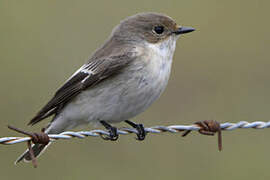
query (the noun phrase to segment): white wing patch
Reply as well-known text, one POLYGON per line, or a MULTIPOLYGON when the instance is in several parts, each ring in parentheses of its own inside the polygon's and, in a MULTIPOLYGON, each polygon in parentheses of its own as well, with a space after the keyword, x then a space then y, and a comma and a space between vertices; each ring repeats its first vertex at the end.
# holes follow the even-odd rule
POLYGON ((83 82, 87 79, 93 74, 94 74, 94 71, 90 70, 92 69, 87 69, 89 68, 89 64, 85 64, 77 70, 72 76, 65 81, 65 84, 67 82, 79 73, 82 72, 86 74, 88 74, 88 76, 81 82, 83 82))
POLYGON ((89 74, 94 74, 94 72, 90 69, 81 69, 80 73, 81 72, 91 75, 89 74))
POLYGON ((72 76, 68 78, 65 82, 65 83, 69 81, 71 79, 77 74, 80 72, 85 68, 86 64, 83 65, 83 66, 79 68, 76 72, 72 74, 72 76))

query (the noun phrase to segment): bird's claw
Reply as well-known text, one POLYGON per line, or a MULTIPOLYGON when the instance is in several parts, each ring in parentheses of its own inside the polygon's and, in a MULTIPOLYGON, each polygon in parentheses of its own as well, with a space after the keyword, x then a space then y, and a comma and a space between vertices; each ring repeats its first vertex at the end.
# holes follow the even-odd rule
POLYGON ((127 123, 137 130, 137 134, 136 132, 137 138, 135 138, 139 141, 143 141, 144 140, 146 136, 146 132, 144 128, 143 124, 137 124, 132 122, 128 120, 124 121, 127 123))
POLYGON ((137 124, 136 129, 138 132, 136 133, 137 137, 136 139, 140 141, 143 141, 144 140, 146 136, 146 132, 144 128, 143 124, 137 124))
POLYGON ((103 136, 105 135, 101 135, 102 139, 107 140, 115 141, 117 140, 119 136, 117 132, 117 128, 112 126, 106 122, 104 121, 100 121, 101 124, 108 130, 109 134, 110 135, 103 136))
POLYGON ((109 130, 108 128, 109 135, 104 136, 102 135, 101 134, 102 139, 106 140, 115 141, 117 140, 119 136, 117 132, 117 128, 113 127, 112 126, 109 130))

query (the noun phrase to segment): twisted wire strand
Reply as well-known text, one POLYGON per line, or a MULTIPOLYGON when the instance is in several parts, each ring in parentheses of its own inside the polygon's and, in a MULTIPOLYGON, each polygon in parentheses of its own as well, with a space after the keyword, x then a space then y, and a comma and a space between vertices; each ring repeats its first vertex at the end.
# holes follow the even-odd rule
MULTIPOLYGON (((54 140, 64 139, 79 138, 81 139, 87 137, 98 137, 101 135, 109 135, 108 131, 104 130, 96 129, 98 130, 84 131, 75 132, 71 131, 67 131, 59 134, 49 134, 50 141, 56 141, 54 140)), ((164 133, 162 132, 176 133, 186 131, 188 130, 193 131, 197 131, 201 129, 202 128, 195 124, 191 124, 193 125, 182 125, 160 126, 155 126, 147 128, 144 129, 148 133, 164 133)), ((221 130, 229 130, 227 131, 238 129, 248 129, 246 128, 260 129, 269 128, 270 126, 270 121, 266 122, 260 121, 251 122, 251 123, 245 121, 241 121, 237 123, 231 123, 229 122, 220 124, 221 130)), ((10 145, 18 143, 25 142, 31 140, 31 137, 2 137, 4 138, 0 138, 0 144, 6 145, 10 145)), ((121 128, 116 131, 120 135, 136 134, 137 130, 133 128, 121 128)))

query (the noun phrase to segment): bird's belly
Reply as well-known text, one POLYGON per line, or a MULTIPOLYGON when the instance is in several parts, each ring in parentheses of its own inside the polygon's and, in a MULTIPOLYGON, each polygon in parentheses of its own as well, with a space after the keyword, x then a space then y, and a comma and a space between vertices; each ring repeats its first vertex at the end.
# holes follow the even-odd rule
POLYGON ((64 108, 63 115, 72 121, 76 120, 77 123, 82 124, 104 120, 113 123, 129 119, 137 115, 145 110, 161 95, 167 84, 170 72, 170 64, 162 69, 152 72, 152 69, 145 67, 137 69, 127 69, 120 74, 110 79, 104 81, 96 86, 85 91, 80 94, 70 103, 64 108))

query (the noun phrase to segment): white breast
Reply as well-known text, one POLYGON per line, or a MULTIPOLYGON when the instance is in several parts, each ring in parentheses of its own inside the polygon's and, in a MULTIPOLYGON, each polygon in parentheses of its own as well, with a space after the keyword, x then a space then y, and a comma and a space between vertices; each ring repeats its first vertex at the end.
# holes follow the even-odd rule
POLYGON ((149 53, 149 63, 147 69, 148 74, 144 77, 148 78, 153 90, 149 96, 150 101, 149 105, 150 105, 159 97, 166 87, 169 79, 171 68, 173 56, 174 53, 176 40, 171 37, 169 39, 161 43, 153 44, 148 43, 149 53))

